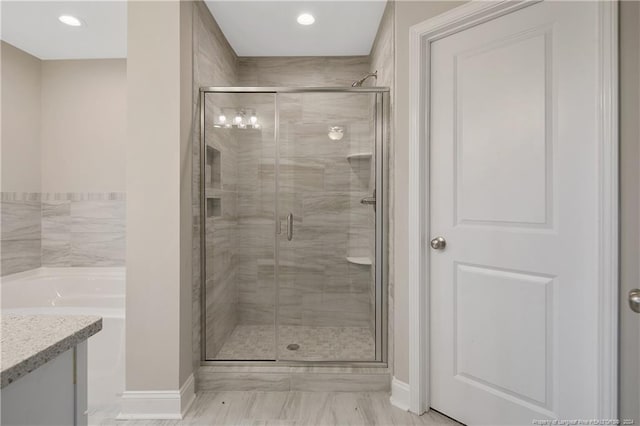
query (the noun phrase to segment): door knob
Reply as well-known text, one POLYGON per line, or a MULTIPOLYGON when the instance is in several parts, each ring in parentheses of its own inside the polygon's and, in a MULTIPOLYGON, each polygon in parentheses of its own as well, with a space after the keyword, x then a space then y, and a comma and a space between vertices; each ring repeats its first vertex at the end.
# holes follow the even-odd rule
MULTIPOLYGON (((433 239, 432 239, 430 243, 431 247, 436 250, 443 250, 446 246, 446 240, 442 237, 437 237, 433 239)), ((639 296, 639 301, 640 299, 640 294, 639 296)))
POLYGON ((629 293, 628 299, 629 301, 629 305, 631 309, 632 310, 637 313, 640 313, 640 289, 632 289, 629 293))

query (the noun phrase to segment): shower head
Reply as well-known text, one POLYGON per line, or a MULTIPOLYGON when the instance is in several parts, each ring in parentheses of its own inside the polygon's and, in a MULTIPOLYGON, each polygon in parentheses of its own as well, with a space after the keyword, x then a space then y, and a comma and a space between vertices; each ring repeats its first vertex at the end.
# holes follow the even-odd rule
POLYGON ((361 87, 362 85, 368 78, 373 77, 377 80, 377 69, 375 72, 366 74, 362 79, 358 80, 353 82, 352 87, 361 87))

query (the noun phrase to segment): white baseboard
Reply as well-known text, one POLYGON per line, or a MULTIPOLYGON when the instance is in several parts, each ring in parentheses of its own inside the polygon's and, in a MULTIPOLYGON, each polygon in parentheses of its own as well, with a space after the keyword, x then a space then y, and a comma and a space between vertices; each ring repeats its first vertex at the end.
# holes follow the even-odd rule
POLYGON ((195 392, 194 377, 192 373, 178 391, 124 391, 121 403, 121 411, 117 418, 119 420, 153 420, 176 419, 182 419, 189 408, 195 399, 195 392))
POLYGON ((410 389, 408 384, 397 379, 393 376, 391 387, 391 394, 390 401, 392 405, 396 407, 405 411, 409 411, 410 389))

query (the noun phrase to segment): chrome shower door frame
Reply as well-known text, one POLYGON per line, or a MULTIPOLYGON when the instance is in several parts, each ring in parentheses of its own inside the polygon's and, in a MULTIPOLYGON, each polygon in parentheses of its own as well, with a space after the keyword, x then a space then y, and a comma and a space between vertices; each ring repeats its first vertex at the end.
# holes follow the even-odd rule
MULTIPOLYGON (((200 145, 200 273, 200 341, 201 365, 245 365, 279 366, 322 365, 354 367, 387 367, 389 343, 388 316, 388 246, 389 198, 388 142, 390 138, 389 113, 390 105, 390 89, 386 87, 210 87, 201 87, 199 91, 200 145), (375 252, 375 361, 282 361, 277 358, 273 361, 229 360, 231 361, 206 360, 206 197, 205 179, 206 159, 205 124, 205 98, 208 93, 255 93, 274 94, 275 110, 274 130, 276 170, 279 170, 279 116, 278 93, 348 93, 372 93, 376 95, 374 148, 375 152, 375 182, 376 200, 375 239, 376 243, 375 252)), ((276 243, 274 257, 276 261, 275 276, 277 300, 278 278, 278 244, 276 243)), ((276 176, 276 198, 274 220, 278 220, 278 175, 277 171, 276 176)), ((276 299, 276 348, 278 335, 278 308, 276 299)))

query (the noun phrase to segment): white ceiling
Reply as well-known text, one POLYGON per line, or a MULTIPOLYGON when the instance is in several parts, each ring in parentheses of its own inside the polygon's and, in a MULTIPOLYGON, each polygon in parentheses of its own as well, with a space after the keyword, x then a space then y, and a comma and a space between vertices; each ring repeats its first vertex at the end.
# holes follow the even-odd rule
POLYGON ((369 55, 385 7, 386 0, 362 0, 356 1, 340 0, 272 1, 206 0, 206 3, 231 45, 239 56, 324 56, 369 55), (311 13, 315 18, 315 24, 308 26, 302 26, 295 21, 300 13, 311 13))
POLYGON ((75 1, 10 1, 2 0, 0 5, 1 11, 1 39, 41 59, 126 58, 126 48, 127 6, 126 1, 99 1, 95 0, 75 1), (71 27, 58 22, 58 16, 63 14, 73 15, 84 21, 85 25, 81 27, 71 27))
MULTIPOLYGON (((207 0, 207 4, 238 56, 324 56, 369 55, 387 0, 319 0, 277 1, 207 0), (301 26, 296 21, 297 16, 304 12, 313 14, 316 20, 312 26, 301 26)), ((42 59, 126 58, 126 36, 127 18, 126 1, 119 0, 113 1, 86 0, 74 1, 12 1, 0 0, 0 39, 42 59), (73 15, 83 20, 85 25, 77 28, 66 26, 56 19, 63 14, 73 15)))

